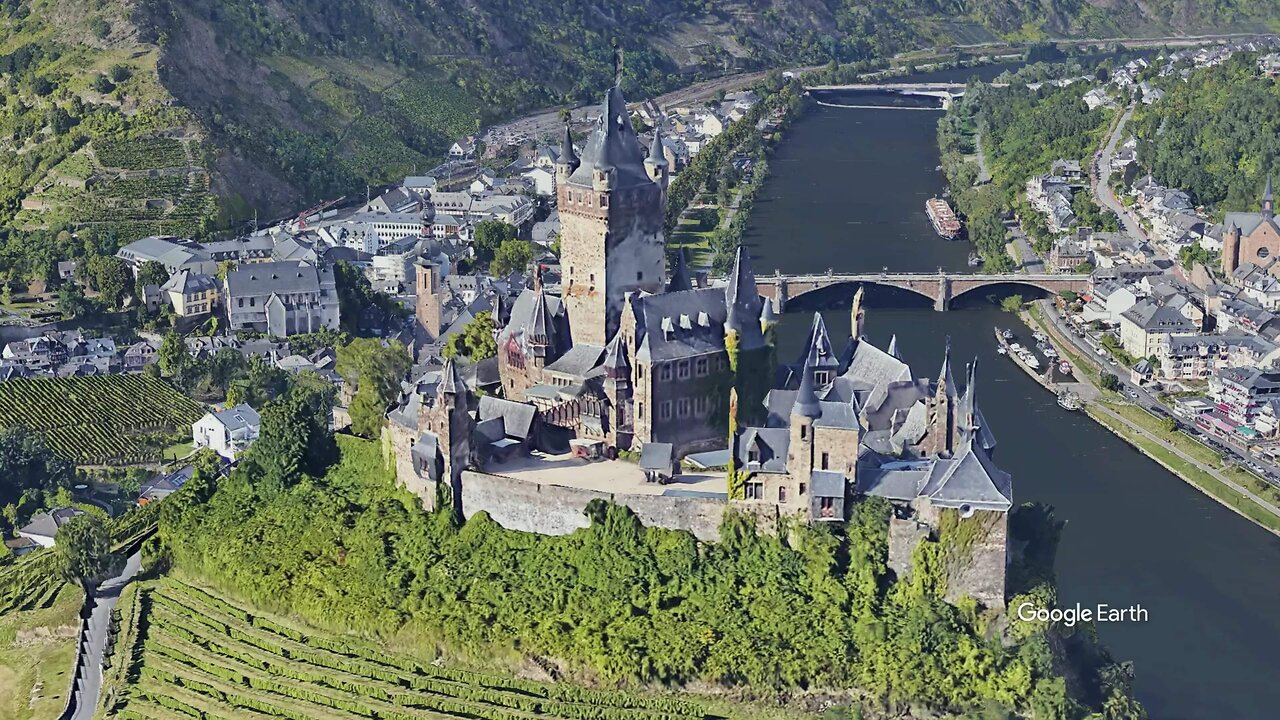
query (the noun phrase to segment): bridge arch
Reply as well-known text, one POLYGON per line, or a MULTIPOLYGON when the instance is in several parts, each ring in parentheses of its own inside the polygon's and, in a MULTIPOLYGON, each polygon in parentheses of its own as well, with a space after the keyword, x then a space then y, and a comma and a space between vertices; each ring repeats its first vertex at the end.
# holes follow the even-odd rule
POLYGON ((1055 296, 1061 290, 1057 287, 1062 283, 1051 283, 1033 279, 1020 279, 1015 276, 1005 279, 977 281, 972 282, 958 279, 952 281, 950 300, 956 300, 983 289, 1006 287, 1033 288, 1049 297, 1055 296))
POLYGON ((802 283, 788 284, 785 304, 789 306, 794 303, 805 303, 806 298, 810 300, 829 293, 846 293, 850 296, 860 287, 876 288, 892 292, 904 293, 924 300, 932 304, 937 303, 937 282, 933 282, 933 287, 922 287, 914 283, 902 283, 887 279, 882 281, 872 278, 859 278, 861 279, 820 283, 802 283))

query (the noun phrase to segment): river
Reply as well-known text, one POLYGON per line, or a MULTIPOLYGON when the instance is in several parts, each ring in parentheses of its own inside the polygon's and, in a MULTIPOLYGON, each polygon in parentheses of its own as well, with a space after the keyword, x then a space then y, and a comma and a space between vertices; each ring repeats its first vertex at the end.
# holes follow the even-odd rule
MULTIPOLYGON (((1148 622, 1099 625, 1099 634, 1114 656, 1136 664, 1136 693, 1155 720, 1214 720, 1276 717, 1280 706, 1280 683, 1272 679, 1280 662, 1280 540, 1226 509, 1148 459, 1083 415, 1060 410, 1055 399, 994 350, 993 325, 1011 326, 1023 337, 1030 333, 987 298, 960 298, 949 313, 934 312, 925 300, 892 291, 868 292, 867 336, 883 348, 893 333, 917 376, 937 376, 946 337, 950 337, 959 376, 968 358, 979 358, 979 401, 999 443, 994 459, 1014 477, 1015 502, 1039 501, 1052 505, 1065 525, 1056 561, 1061 605, 1141 605, 1150 613, 1148 622)), ((935 237, 923 211, 924 200, 943 191, 934 131, 941 113, 813 107, 794 124, 770 161, 772 174, 757 198, 747 236, 758 273, 844 271, 964 269, 970 247, 935 237)), ((791 304, 781 326, 780 345, 785 358, 796 352, 809 318, 802 311, 822 307, 833 334, 848 335, 850 287, 791 304)), ((933 80, 963 79, 975 71, 928 75, 933 80)), ((999 69, 980 70, 988 79, 999 69)), ((865 102, 865 94, 844 102, 865 102)))

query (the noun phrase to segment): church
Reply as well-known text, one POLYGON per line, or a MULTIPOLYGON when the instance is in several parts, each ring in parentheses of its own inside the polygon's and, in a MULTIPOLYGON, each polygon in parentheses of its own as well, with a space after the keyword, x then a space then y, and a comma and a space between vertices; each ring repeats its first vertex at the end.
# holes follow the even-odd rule
POLYGON ((1276 223, 1272 182, 1269 176, 1262 196, 1260 212, 1228 212, 1224 219, 1222 259, 1222 270, 1228 279, 1240 274, 1247 275, 1256 270, 1261 270, 1273 276, 1280 277, 1280 266, 1276 263, 1280 255, 1280 226, 1276 223))

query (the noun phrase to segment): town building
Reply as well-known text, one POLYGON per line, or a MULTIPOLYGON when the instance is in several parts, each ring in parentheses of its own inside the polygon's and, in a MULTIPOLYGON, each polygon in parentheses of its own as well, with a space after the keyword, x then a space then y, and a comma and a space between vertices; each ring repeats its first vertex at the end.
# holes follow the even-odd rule
POLYGON ((1280 371, 1241 367, 1219 370, 1209 378, 1209 393, 1215 404, 1215 410, 1237 425, 1250 426, 1254 424, 1263 407, 1274 400, 1280 400, 1280 371))
POLYGON ((241 404, 222 410, 208 413, 192 425, 193 443, 196 448, 209 448, 228 460, 234 460, 258 438, 260 429, 260 417, 254 409, 246 404, 241 404))
POLYGON ((1195 335, 1202 331, 1201 323, 1195 320, 1195 307, 1187 298, 1179 296, 1164 302, 1148 296, 1120 315, 1119 322, 1121 344, 1126 353, 1135 358, 1144 358, 1166 354, 1170 337, 1195 335))
POLYGON ((49 548, 54 546, 57 533, 60 529, 74 518, 83 515, 85 511, 72 507, 62 507, 33 515, 27 524, 17 530, 17 536, 28 539, 42 547, 49 548))
POLYGON ((159 288, 166 296, 177 318, 191 318, 205 316, 212 312, 217 301, 219 293, 216 278, 182 269, 159 288))
POLYGON ((339 305, 333 268, 329 266, 314 266, 293 260, 246 265, 227 272, 224 289, 226 311, 231 330, 250 330, 278 337, 315 332, 325 328, 335 330, 339 329, 339 305))
POLYGON ((204 249, 193 243, 180 243, 177 238, 152 236, 137 240, 119 249, 116 256, 131 266, 135 274, 148 262, 157 262, 163 266, 170 276, 185 269, 193 272, 212 275, 217 273, 217 262, 204 249))
POLYGON ((1225 275, 1233 276, 1242 268, 1253 265, 1272 275, 1280 276, 1280 270, 1275 261, 1280 255, 1280 226, 1276 224, 1272 183, 1269 176, 1261 201, 1261 210, 1257 212, 1228 212, 1224 219, 1224 228, 1222 258, 1222 268, 1225 275))

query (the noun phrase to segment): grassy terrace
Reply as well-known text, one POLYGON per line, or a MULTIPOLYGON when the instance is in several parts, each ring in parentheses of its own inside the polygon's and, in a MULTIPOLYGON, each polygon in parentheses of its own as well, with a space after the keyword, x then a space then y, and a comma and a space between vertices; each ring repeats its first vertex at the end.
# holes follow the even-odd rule
POLYGON ((65 704, 71 676, 79 625, 78 614, 82 599, 81 591, 70 585, 62 585, 50 606, 0 615, 0 716, 8 720, 43 720, 56 717, 65 704))
MULTIPOLYGON (((1129 442, 1160 462, 1180 477, 1235 511, 1273 532, 1280 533, 1280 518, 1203 470, 1162 446, 1127 427, 1116 423, 1095 409, 1089 408, 1090 416, 1129 442)), ((1270 499, 1274 499, 1275 491, 1263 481, 1240 471, 1222 473, 1254 492, 1270 499)), ((1167 440, 1181 451, 1199 460, 1198 456, 1191 453, 1189 448, 1183 447, 1183 442, 1200 445, 1180 433, 1167 433, 1163 429, 1146 427, 1139 423, 1134 422, 1150 432, 1167 440), (1179 434, 1183 441, 1170 436, 1179 434)), ((1117 403, 1103 403, 1129 421, 1131 413, 1119 413, 1125 407, 1117 403)), ((1146 413, 1131 406, 1126 409, 1146 413)), ((1216 463, 1222 463, 1219 456, 1216 463)))
MULTIPOLYGON (((373 717, 395 720, 414 718, 550 718, 606 720, 678 720, 719 717, 721 701, 704 701, 665 692, 636 693, 590 689, 559 683, 544 683, 448 667, 390 653, 348 637, 331 637, 242 607, 215 593, 169 578, 139 584, 136 591, 122 598, 116 618, 120 627, 115 653, 108 666, 100 716, 122 718, 167 718, 214 717, 224 720, 255 720, 269 717, 308 720, 373 717)), ((803 717, 773 710, 766 714, 734 705, 731 717, 803 717)))

